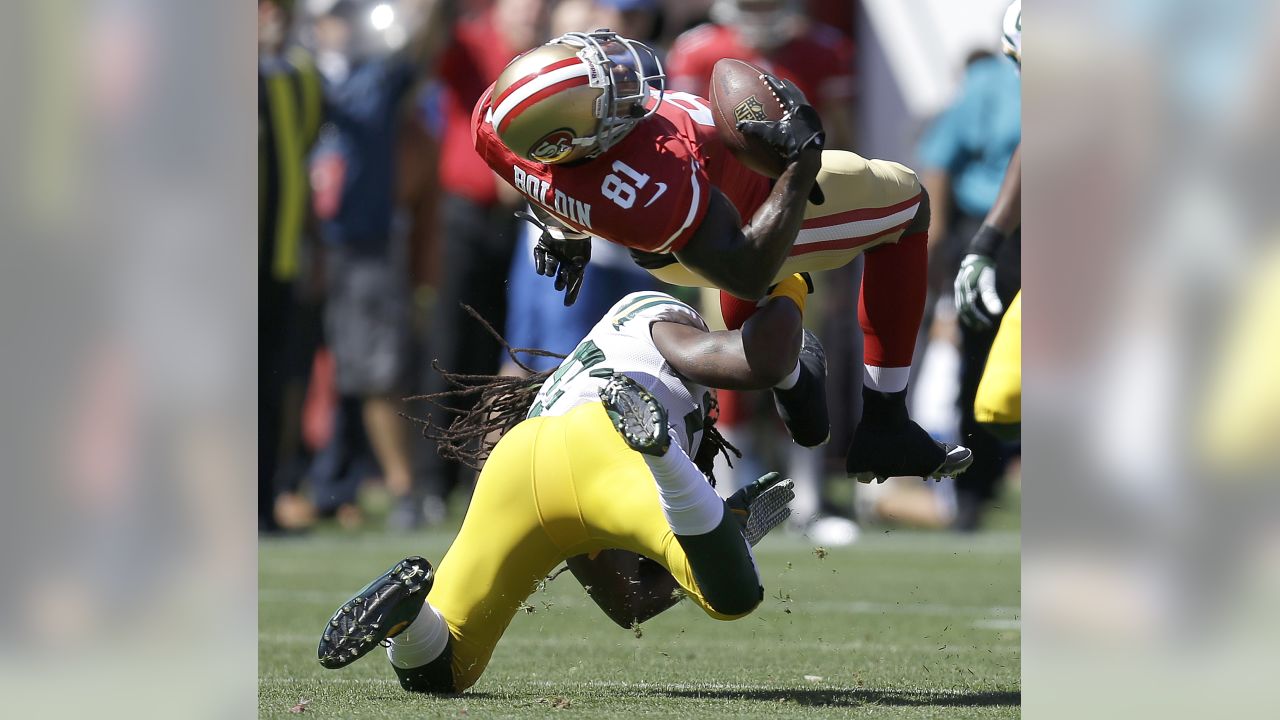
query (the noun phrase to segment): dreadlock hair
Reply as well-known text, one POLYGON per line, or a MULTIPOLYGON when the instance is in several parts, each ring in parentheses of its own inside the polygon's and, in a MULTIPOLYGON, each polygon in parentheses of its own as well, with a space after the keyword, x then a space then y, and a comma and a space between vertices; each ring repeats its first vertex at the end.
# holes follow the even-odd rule
MULTIPOLYGON (((450 373, 433 360, 432 366, 451 385, 450 389, 435 393, 406 397, 405 401, 424 401, 457 417, 446 427, 436 422, 430 413, 424 419, 401 414, 422 427, 422 436, 435 441, 441 456, 461 463, 478 471, 501 437, 525 418, 540 388, 556 368, 537 373, 519 358, 519 354, 564 359, 566 355, 535 348, 514 348, 473 307, 463 304, 462 308, 496 340, 515 364, 530 375, 526 377, 450 373), (457 407, 464 402, 468 407, 457 407)), ((716 457, 721 454, 732 468, 732 455, 741 458, 742 452, 726 440, 715 426, 718 415, 718 403, 713 390, 704 399, 703 438, 694 461, 714 487, 713 465, 716 457)))
POLYGON ((714 475, 714 463, 717 456, 723 456, 728 466, 732 468, 733 457, 742 458, 742 452, 728 441, 720 432, 716 426, 719 415, 718 397, 712 389, 704 398, 705 413, 703 421, 703 437, 693 461, 707 477, 712 487, 716 487, 716 479, 714 475))
POLYGON ((519 358, 518 354, 565 359, 565 355, 534 348, 513 348, 489 322, 470 306, 463 304, 462 308, 496 340, 515 364, 529 375, 525 377, 492 375, 474 375, 450 372, 442 368, 436 360, 431 365, 450 385, 449 389, 435 393, 406 397, 405 401, 425 401, 455 418, 447 427, 437 423, 430 413, 424 418, 403 416, 422 426, 422 435, 436 442, 441 457, 459 462, 478 471, 500 437, 525 418, 541 386, 554 370, 536 372, 519 358))

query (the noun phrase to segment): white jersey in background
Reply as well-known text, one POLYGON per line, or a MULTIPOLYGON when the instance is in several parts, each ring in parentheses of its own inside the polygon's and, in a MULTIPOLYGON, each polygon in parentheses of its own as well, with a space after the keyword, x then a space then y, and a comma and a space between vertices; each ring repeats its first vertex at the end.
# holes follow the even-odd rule
POLYGON ((1002 51, 1014 61, 1020 72, 1021 66, 1021 52, 1022 48, 1021 41, 1022 26, 1021 19, 1021 0, 1014 0, 1007 10, 1002 23, 1003 36, 1002 41, 1002 51))
POLYGON ((598 393, 614 372, 626 375, 648 391, 667 409, 672 437, 690 457, 695 456, 702 436, 703 420, 710 395, 707 388, 685 380, 676 375, 654 344, 650 331, 650 324, 660 321, 682 322, 707 330, 705 322, 693 308, 662 292, 638 292, 627 295, 614 305, 544 383, 537 395, 527 417, 563 415, 579 405, 600 400, 598 393))

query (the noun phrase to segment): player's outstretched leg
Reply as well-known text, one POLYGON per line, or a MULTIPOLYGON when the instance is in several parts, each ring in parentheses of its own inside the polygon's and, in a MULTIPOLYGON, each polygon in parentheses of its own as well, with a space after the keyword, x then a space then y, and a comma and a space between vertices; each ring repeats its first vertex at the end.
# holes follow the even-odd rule
POLYGON ((799 374, 794 385, 786 389, 774 387, 773 394, 777 411, 796 443, 804 447, 814 447, 824 444, 830 438, 830 424, 826 399, 826 386, 827 368, 825 352, 819 340, 813 333, 806 329, 803 333, 803 339, 799 357, 799 374))
POLYGON ((962 473, 972 462, 972 452, 967 448, 954 444, 937 442, 922 428, 908 417, 906 403, 906 391, 886 393, 864 388, 863 393, 864 406, 862 418, 854 433, 846 460, 848 476, 865 483, 900 476, 932 478, 937 479, 962 473))
POLYGON ((419 614, 434 581, 434 570, 429 562, 419 556, 411 556, 400 562, 367 585, 341 606, 333 615, 324 631, 318 649, 319 662, 326 668, 333 669, 344 667, 358 659, 385 641, 401 633, 419 614))

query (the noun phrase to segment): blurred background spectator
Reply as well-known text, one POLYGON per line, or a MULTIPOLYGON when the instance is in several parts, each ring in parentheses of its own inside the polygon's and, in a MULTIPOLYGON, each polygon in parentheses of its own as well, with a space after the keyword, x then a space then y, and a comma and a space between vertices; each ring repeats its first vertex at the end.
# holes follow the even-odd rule
MULTIPOLYGON (((309 204, 307 156, 318 135, 322 115, 321 82, 311 54, 302 47, 286 44, 293 21, 292 3, 281 0, 260 0, 258 7, 258 192, 258 252, 259 452, 258 456, 259 530, 277 531, 276 505, 280 490, 296 486, 300 472, 300 425, 303 391, 315 340, 314 306, 315 284, 307 282, 304 264, 304 238, 314 241, 315 235, 309 204)), ((287 523, 305 522, 305 518, 287 523)))
MULTIPOLYGON (((594 6, 595 21, 579 25, 576 29, 581 31, 599 28, 609 28, 626 37, 639 40, 653 47, 657 50, 660 46, 665 25, 665 14, 660 0, 597 0, 590 4, 594 6)), ((567 21, 562 27, 568 32, 576 28, 567 21)), ((562 34, 554 31, 553 34, 562 34)))
POLYGON ((395 213, 398 139, 407 97, 423 76, 444 37, 437 18, 445 3, 398 3, 402 12, 417 21, 412 36, 407 36, 390 4, 347 0, 336 0, 317 17, 311 28, 324 83, 326 122, 315 158, 316 171, 333 191, 331 203, 321 203, 322 235, 326 249, 325 339, 335 361, 338 415, 331 445, 312 469, 313 495, 321 511, 343 512, 345 521, 352 524, 359 475, 352 472, 364 432, 394 504, 388 523, 400 529, 415 526, 419 512, 413 493, 408 429, 399 414, 400 400, 408 386, 411 305, 406 229, 395 213))
POLYGON ((666 64, 669 88, 706 97, 712 69, 718 60, 728 57, 743 59, 796 84, 820 113, 832 147, 848 148, 852 139, 851 124, 854 83, 852 59, 853 47, 848 34, 810 19, 800 0, 715 0, 710 9, 710 21, 685 32, 675 40, 666 64))
MULTIPOLYGON (((935 119, 921 141, 919 171, 934 200, 930 231, 931 283, 932 308, 940 298, 945 311, 951 304, 951 281, 957 272, 962 254, 994 203, 1011 157, 1021 138, 1021 90, 1014 64, 1002 56, 979 50, 971 55, 966 64, 962 88, 954 103, 935 119)), ((997 328, 977 329, 956 321, 949 309, 923 327, 940 343, 952 342, 958 330, 960 351, 957 407, 961 441, 974 451, 974 464, 955 481, 955 527, 970 531, 978 527, 985 507, 994 499, 1013 451, 981 427, 974 418, 974 399, 997 328)), ((1018 231, 1001 247, 997 265, 997 289, 1006 308, 1020 287, 1021 236, 1018 231)))

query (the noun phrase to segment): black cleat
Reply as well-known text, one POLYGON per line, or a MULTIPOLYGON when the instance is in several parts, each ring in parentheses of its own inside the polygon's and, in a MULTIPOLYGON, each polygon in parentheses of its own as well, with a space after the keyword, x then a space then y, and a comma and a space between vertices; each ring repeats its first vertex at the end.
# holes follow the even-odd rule
POLYGON ((907 416, 904 391, 889 394, 863 389, 864 409, 863 416, 854 433, 846 460, 846 469, 849 476, 863 483, 881 482, 891 477, 905 476, 938 479, 956 475, 967 469, 972 462, 972 452, 963 446, 935 441, 927 432, 907 416))
POLYGON ((803 447, 815 447, 826 443, 830 436, 830 428, 825 387, 827 372, 825 352, 819 340, 813 333, 806 329, 803 333, 803 341, 799 356, 801 372, 795 386, 785 390, 774 388, 773 394, 777 411, 787 428, 794 442, 803 447))
POLYGON ((664 456, 670 445, 667 410, 649 392, 632 379, 619 373, 614 373, 608 383, 598 391, 604 407, 617 431, 629 447, 641 453, 657 456, 664 456))
POLYGON ((325 668, 334 669, 346 666, 401 632, 418 616, 434 581, 434 571, 430 563, 421 557, 413 556, 405 559, 366 586, 336 611, 325 629, 318 647, 318 659, 325 668))

